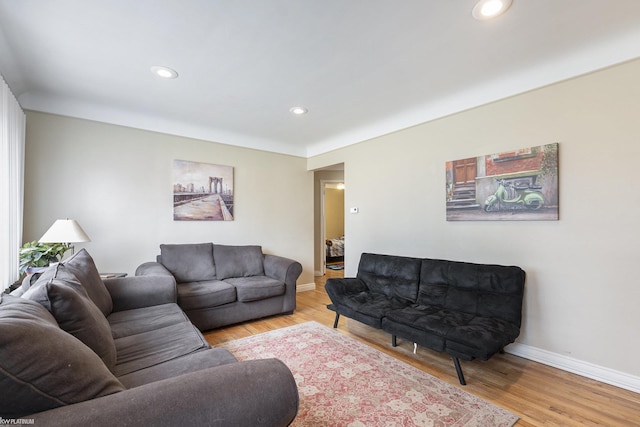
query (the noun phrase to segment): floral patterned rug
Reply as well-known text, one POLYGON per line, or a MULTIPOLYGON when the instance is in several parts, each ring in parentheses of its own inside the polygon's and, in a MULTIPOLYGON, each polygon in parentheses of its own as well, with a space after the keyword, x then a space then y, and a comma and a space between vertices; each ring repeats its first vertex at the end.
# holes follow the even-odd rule
POLYGON ((221 344, 241 360, 277 357, 291 369, 297 382, 300 396, 300 409, 292 426, 347 426, 352 427, 387 426, 448 426, 509 427, 514 425, 519 417, 396 359, 316 322, 309 322, 221 344))

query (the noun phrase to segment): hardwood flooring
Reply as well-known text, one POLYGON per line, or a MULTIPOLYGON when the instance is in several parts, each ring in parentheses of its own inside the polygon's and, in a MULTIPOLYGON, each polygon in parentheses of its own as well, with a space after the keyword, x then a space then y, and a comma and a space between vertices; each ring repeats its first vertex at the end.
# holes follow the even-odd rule
MULTIPOLYGON (((341 316, 338 327, 340 332, 416 367, 442 380, 517 414, 521 418, 515 426, 522 427, 539 426, 640 426, 640 394, 605 384, 509 354, 496 355, 488 361, 461 362, 468 386, 460 386, 451 358, 447 355, 419 347, 417 353, 413 355, 413 344, 399 339, 397 348, 392 348, 389 334, 341 316)), ((334 313, 325 308, 329 301, 323 286, 328 277, 342 277, 342 271, 328 271, 324 277, 316 278, 316 290, 297 293, 297 308, 293 315, 276 316, 207 332, 205 336, 211 345, 224 347, 225 342, 312 320, 329 327, 333 327, 334 313)))

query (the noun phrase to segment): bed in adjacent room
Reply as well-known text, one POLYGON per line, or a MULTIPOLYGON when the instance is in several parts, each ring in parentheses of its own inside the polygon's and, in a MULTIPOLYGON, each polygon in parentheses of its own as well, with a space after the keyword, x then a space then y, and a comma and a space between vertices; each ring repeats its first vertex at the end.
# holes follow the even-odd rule
POLYGON ((342 262, 344 259, 344 235, 338 238, 326 239, 326 263, 337 262, 342 262))

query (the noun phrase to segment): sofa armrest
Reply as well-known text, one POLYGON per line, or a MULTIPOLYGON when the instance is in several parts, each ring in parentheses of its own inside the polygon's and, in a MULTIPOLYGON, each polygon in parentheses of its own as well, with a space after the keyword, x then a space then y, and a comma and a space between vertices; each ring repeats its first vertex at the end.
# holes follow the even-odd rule
POLYGON ((283 305, 281 311, 285 313, 293 312, 296 307, 296 287, 298 278, 302 271, 302 267, 299 262, 280 256, 265 254, 263 263, 264 267, 265 275, 269 277, 280 281, 285 284, 285 293, 282 301, 283 305))
POLYGON ((264 267, 265 275, 283 282, 288 286, 292 286, 295 288, 297 278, 299 277, 302 271, 302 267, 300 263, 294 260, 279 256, 267 254, 264 257, 264 267))
POLYGON ((181 425, 202 426, 255 426, 259 425, 288 426, 298 412, 299 398, 296 383, 289 369, 279 359, 265 359, 227 364, 147 384, 110 395, 26 416, 34 421, 35 425, 55 425, 64 420, 64 426, 76 426, 109 427, 115 425, 165 426, 170 427, 181 425))
POLYGON ((345 295, 350 295, 359 293, 368 290, 368 288, 364 282, 357 278, 330 278, 326 280, 325 289, 328 295, 333 303, 340 303, 341 297, 345 295))
POLYGON ((113 311, 121 311, 144 307, 177 302, 177 292, 175 280, 173 276, 134 276, 130 277, 105 279, 104 282, 111 296, 113 303, 113 311))
POLYGON ((157 262, 145 262, 137 267, 135 272, 135 276, 173 276, 171 272, 165 267, 161 264, 157 262))

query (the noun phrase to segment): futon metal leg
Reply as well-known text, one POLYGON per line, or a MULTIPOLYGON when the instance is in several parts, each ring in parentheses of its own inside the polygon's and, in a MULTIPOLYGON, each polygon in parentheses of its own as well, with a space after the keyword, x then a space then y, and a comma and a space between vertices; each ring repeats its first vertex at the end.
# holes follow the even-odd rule
POLYGON ((337 328, 340 315, 339 313, 336 313, 336 316, 334 322, 333 328, 337 328))
POLYGON ((457 357, 453 357, 453 359, 457 374, 461 385, 466 385, 466 381, 465 381, 464 377, 460 364, 459 360, 457 357))
POLYGON ((397 339, 396 335, 392 335, 392 347, 397 347, 397 339))

